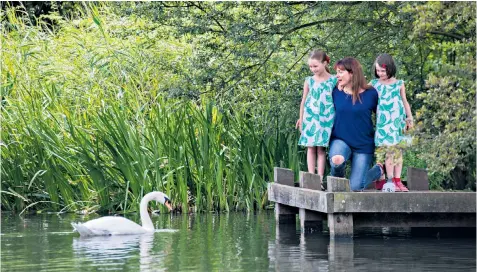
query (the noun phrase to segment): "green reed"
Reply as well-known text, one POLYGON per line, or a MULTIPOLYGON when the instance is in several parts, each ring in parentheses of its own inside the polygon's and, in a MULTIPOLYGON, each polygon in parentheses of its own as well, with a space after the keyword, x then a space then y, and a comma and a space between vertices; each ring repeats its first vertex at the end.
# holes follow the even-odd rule
POLYGON ((132 21, 94 10, 88 18, 72 21, 57 18, 57 28, 47 31, 41 26, 32 26, 7 9, 2 30, 2 125, 1 202, 4 209, 21 211, 26 208, 77 211, 129 212, 136 211, 141 198, 145 193, 155 190, 163 191, 173 199, 174 206, 181 211, 242 210, 262 209, 267 203, 266 183, 273 179, 273 166, 283 166, 298 170, 299 160, 296 134, 283 131, 284 121, 267 112, 257 118, 250 118, 239 105, 232 110, 215 103, 213 98, 203 95, 198 101, 170 97, 167 92, 182 82, 177 69, 187 70, 187 56, 191 54, 193 48, 185 42, 158 39, 147 34, 146 23, 139 19, 132 21), (117 26, 120 22, 127 27, 128 32, 117 26), (145 32, 135 35, 133 30, 145 32))

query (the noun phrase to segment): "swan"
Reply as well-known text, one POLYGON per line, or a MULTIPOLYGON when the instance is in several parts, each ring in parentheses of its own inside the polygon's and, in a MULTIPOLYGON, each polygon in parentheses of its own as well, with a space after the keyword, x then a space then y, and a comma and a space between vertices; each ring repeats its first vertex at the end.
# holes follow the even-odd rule
POLYGON ((152 221, 147 210, 148 202, 154 200, 166 206, 169 210, 172 210, 169 198, 163 192, 150 192, 143 197, 140 204, 140 214, 142 226, 134 222, 123 217, 107 216, 88 221, 85 223, 71 223, 75 231, 79 232, 80 236, 105 236, 118 235, 135 234, 150 233, 155 231, 152 221))

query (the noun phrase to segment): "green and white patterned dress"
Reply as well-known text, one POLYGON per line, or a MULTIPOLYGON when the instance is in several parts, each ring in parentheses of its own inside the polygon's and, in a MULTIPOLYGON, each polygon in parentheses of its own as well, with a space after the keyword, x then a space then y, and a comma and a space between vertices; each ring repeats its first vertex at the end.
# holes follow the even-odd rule
POLYGON ((401 86, 405 83, 401 80, 397 80, 395 83, 389 84, 381 84, 378 79, 373 79, 371 83, 377 91, 379 96, 377 111, 376 129, 375 138, 375 146, 391 146, 398 145, 399 143, 407 141, 409 137, 403 134, 406 124, 405 120, 406 116, 403 101, 400 92, 401 86))
POLYGON ((332 91, 337 82, 336 76, 332 76, 327 80, 320 83, 316 83, 312 76, 305 79, 308 81, 309 91, 304 106, 304 110, 302 124, 302 132, 299 141, 299 145, 306 146, 321 146, 328 147, 334 120, 335 112, 333 104, 332 91))

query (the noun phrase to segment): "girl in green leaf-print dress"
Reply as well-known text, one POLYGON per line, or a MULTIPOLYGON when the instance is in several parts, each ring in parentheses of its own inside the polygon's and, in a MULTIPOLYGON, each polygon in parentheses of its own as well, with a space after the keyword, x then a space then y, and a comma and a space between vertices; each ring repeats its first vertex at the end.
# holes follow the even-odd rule
POLYGON ((320 50, 315 50, 310 53, 308 61, 309 67, 314 75, 305 79, 304 88, 302 100, 300 108, 300 116, 295 126, 300 130, 301 134, 298 145, 307 146, 307 160, 308 172, 315 173, 315 163, 317 160, 318 175, 324 176, 326 158, 325 149, 329 144, 335 113, 332 98, 332 91, 337 82, 336 77, 330 74, 328 67, 330 60, 326 53, 320 50))
MULTIPOLYGON (((378 92, 379 98, 376 118, 376 129, 375 140, 377 160, 379 162, 385 161, 386 172, 389 183, 393 183, 396 192, 405 192, 409 191, 402 183, 400 179, 402 168, 402 153, 403 149, 408 143, 411 138, 405 134, 413 127, 413 120, 410 106, 406 98, 404 82, 395 78, 396 68, 394 61, 390 55, 386 54, 381 54, 374 63, 373 68, 376 78, 370 82, 378 92)), ((376 188, 381 190, 386 180, 382 179, 376 182, 376 188)))

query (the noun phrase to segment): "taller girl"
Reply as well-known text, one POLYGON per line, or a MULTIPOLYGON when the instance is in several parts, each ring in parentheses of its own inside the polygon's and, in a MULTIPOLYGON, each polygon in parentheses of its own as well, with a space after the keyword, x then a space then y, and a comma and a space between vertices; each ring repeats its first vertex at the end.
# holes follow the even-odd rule
MULTIPOLYGON (((379 162, 385 161, 386 172, 389 183, 394 182, 396 192, 405 192, 409 191, 402 183, 400 179, 402 168, 402 149, 406 144, 407 138, 404 133, 413 127, 413 120, 410 106, 406 98, 404 82, 395 78, 396 68, 393 58, 387 54, 380 54, 377 58, 373 66, 374 73, 376 77, 371 83, 379 93, 379 100, 377 112, 377 116, 375 140, 377 160, 379 162)), ((376 189, 381 189, 384 183, 384 179, 376 183, 376 189)))
POLYGON ((309 54, 308 64, 313 75, 306 78, 304 84, 302 101, 300 107, 300 116, 295 126, 301 131, 301 136, 298 144, 307 147, 307 160, 308 172, 315 173, 315 162, 318 161, 318 173, 321 177, 324 175, 326 155, 324 150, 329 144, 330 137, 334 119, 335 111, 333 106, 332 91, 337 82, 336 77, 331 75, 328 67, 330 59, 324 51, 320 50, 314 50, 309 54))

